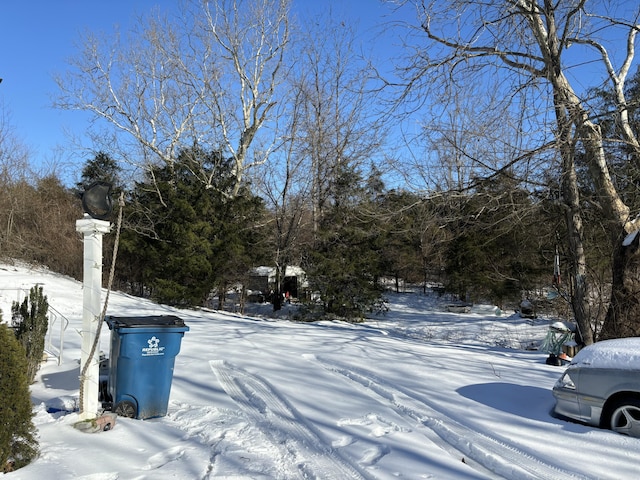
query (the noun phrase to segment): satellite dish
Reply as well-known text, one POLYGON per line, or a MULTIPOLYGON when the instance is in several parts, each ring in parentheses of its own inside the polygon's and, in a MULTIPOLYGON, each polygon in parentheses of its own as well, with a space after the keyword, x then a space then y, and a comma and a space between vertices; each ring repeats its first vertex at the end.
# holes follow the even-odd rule
POLYGON ((111 214, 113 206, 111 196, 110 197, 112 186, 110 183, 103 181, 96 181, 89 186, 81 196, 82 200, 83 211, 88 214, 93 218, 101 220, 106 220, 111 214))

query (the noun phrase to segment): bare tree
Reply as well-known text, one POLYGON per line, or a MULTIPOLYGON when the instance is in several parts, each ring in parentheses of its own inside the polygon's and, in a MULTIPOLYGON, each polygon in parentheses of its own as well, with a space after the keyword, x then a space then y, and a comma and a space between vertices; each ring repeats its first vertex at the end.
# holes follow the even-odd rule
POLYGON ((341 165, 360 167, 373 156, 381 142, 382 130, 373 112, 375 98, 367 92, 368 61, 358 55, 354 30, 347 24, 328 13, 303 20, 305 28, 295 30, 292 34, 296 46, 292 50, 292 61, 287 72, 286 88, 282 91, 281 104, 273 109, 280 137, 280 141, 266 166, 258 170, 254 181, 269 203, 269 209, 273 213, 274 257, 276 272, 276 300, 273 307, 279 308, 279 284, 286 274, 286 265, 301 262, 301 251, 312 242, 311 230, 316 230, 318 220, 330 196, 341 165))
POLYGON ((231 65, 219 75, 212 75, 210 81, 205 82, 205 103, 209 109, 211 121, 218 122, 225 149, 231 152, 236 165, 236 192, 243 178, 243 174, 248 168, 267 161, 271 148, 267 147, 256 152, 253 159, 249 160, 249 150, 258 132, 270 119, 270 114, 276 103, 276 93, 281 80, 285 52, 289 42, 289 0, 222 0, 215 2, 205 2, 205 22, 201 31, 207 35, 200 40, 204 43, 209 39, 216 42, 210 46, 212 53, 217 50, 216 61, 226 59, 231 65))
MULTIPOLYGON (((640 270, 636 257, 637 246, 623 247, 623 238, 638 229, 638 221, 632 217, 613 184, 603 146, 603 137, 597 122, 569 73, 569 67, 584 59, 576 59, 568 48, 579 44, 589 47, 605 67, 605 78, 614 89, 618 112, 618 121, 622 123, 628 144, 639 154, 635 133, 628 125, 628 103, 624 96, 624 83, 634 57, 634 43, 639 27, 637 5, 635 13, 628 7, 623 18, 615 18, 606 8, 621 7, 613 2, 591 6, 585 0, 562 0, 558 2, 547 0, 498 0, 481 3, 470 1, 428 2, 415 0, 408 3, 415 7, 420 22, 417 28, 424 40, 403 73, 408 86, 406 96, 420 96, 435 92, 434 87, 445 87, 440 92, 454 90, 468 78, 483 75, 485 89, 500 90, 506 98, 521 99, 521 92, 532 91, 538 94, 537 101, 526 105, 538 123, 537 136, 542 132, 552 140, 561 158, 562 195, 570 238, 572 298, 573 310, 585 343, 593 342, 593 326, 588 317, 586 269, 575 164, 576 152, 582 147, 603 214, 608 220, 614 257, 613 292, 609 310, 602 333, 602 337, 640 335, 640 307, 634 298, 640 270), (603 40, 606 32, 615 30, 626 34, 626 53, 617 71, 603 40), (553 129, 547 122, 543 106, 549 106, 555 122, 553 129)), ((532 135, 527 150, 533 151, 544 146, 532 135)), ((589 48, 581 52, 588 55, 589 48)))
POLYGON ((11 124, 9 112, 5 109, 4 105, 0 103, 0 251, 4 255, 11 255, 17 253, 19 246, 23 241, 20 237, 20 221, 28 211, 28 202, 29 190, 27 180, 29 176, 29 153, 27 148, 20 140, 11 124))
POLYGON ((312 204, 314 231, 318 229, 318 222, 332 194, 340 169, 347 167, 356 169, 360 168, 377 154, 384 140, 385 131, 375 108, 377 99, 369 84, 372 77, 367 60, 358 55, 359 49, 353 27, 328 15, 310 22, 298 66, 300 74, 296 87, 304 107, 301 120, 299 153, 308 160, 308 171, 312 179, 312 204))
POLYGON ((11 123, 11 116, 9 112, 1 102, 0 105, 0 182, 5 186, 19 180, 23 180, 28 176, 29 168, 29 162, 28 161, 29 153, 28 149, 18 137, 14 128, 11 123))
POLYGON ((267 166, 256 170, 257 174, 254 181, 263 196, 272 215, 273 258, 275 266, 275 289, 273 293, 273 302, 274 310, 280 310, 282 303, 281 284, 286 275, 286 266, 301 262, 295 255, 295 251, 300 251, 304 243, 302 239, 308 218, 310 193, 312 184, 304 155, 300 155, 298 139, 303 107, 301 92, 293 87, 285 105, 286 114, 280 114, 276 116, 285 124, 281 126, 287 133, 273 151, 271 160, 267 166))
MULTIPOLYGON (((289 40, 288 21, 289 0, 225 0, 207 1, 193 0, 185 5, 175 18, 157 12, 147 18, 139 17, 138 26, 125 37, 88 35, 82 40, 83 50, 71 63, 70 71, 56 80, 62 92, 55 104, 60 108, 88 111, 96 125, 104 128, 93 131, 95 142, 109 152, 119 147, 119 156, 128 160, 134 168, 149 170, 149 166, 163 164, 170 166, 176 160, 178 151, 197 145, 206 150, 226 152, 235 160, 236 194, 246 171, 253 166, 266 161, 269 147, 251 156, 251 149, 261 128, 269 121, 281 78, 280 71, 289 40)), ((213 183, 203 168, 194 172, 209 187, 213 183)))

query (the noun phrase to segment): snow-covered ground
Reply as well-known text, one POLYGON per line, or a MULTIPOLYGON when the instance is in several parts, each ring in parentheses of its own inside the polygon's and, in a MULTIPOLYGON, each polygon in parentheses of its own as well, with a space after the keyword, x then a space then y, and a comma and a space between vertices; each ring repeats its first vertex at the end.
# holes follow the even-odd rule
MULTIPOLYGON (((524 320, 515 315, 497 316, 492 308, 475 308, 468 314, 446 313, 435 297, 414 293, 390 295, 390 312, 363 324, 324 322, 306 324, 212 312, 177 310, 118 293, 111 293, 108 314, 118 316, 175 314, 191 328, 185 335, 176 362, 167 416, 148 420, 119 418, 113 430, 90 435, 72 427, 78 414, 47 413, 47 409, 78 396, 82 284, 51 272, 19 266, 0 265, 0 305, 5 321, 10 318, 10 305, 20 295, 17 289, 42 284, 51 306, 69 319, 61 365, 52 359, 43 365, 32 388, 41 453, 36 462, 3 478, 24 480, 57 479, 113 480, 172 479, 417 479, 428 478, 453 479, 490 478, 527 479, 638 479, 640 440, 554 418, 550 414, 554 401, 550 390, 563 369, 545 364, 546 353, 526 349, 541 342, 547 332, 550 319, 524 320)), ((110 330, 104 327, 101 348, 108 354, 110 330)))

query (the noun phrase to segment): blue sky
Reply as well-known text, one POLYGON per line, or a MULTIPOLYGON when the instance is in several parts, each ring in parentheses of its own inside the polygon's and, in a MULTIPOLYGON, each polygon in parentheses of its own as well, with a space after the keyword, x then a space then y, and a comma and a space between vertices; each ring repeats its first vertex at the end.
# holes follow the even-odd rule
MULTIPOLYGON (((76 174, 91 154, 72 149, 65 130, 80 136, 87 125, 88 115, 81 112, 56 110, 51 107, 52 99, 57 93, 57 87, 53 79, 54 74, 65 74, 66 59, 76 54, 82 33, 87 31, 112 33, 116 25, 125 32, 135 21, 136 14, 146 13, 156 5, 164 9, 174 8, 180 0, 111 0, 102 2, 91 0, 35 0, 29 1, 5 0, 0 8, 0 79, 0 106, 4 108, 17 137, 30 148, 32 164, 41 165, 46 170, 56 166, 56 172, 67 178, 76 174)), ((393 41, 374 34, 380 32, 380 24, 385 21, 384 14, 390 10, 378 0, 293 0, 294 9, 299 11, 334 8, 334 13, 343 12, 355 22, 368 44, 377 54, 378 60, 393 56, 393 41)), ((579 69, 572 78, 579 87, 582 77, 588 87, 592 85, 593 74, 579 69)), ((624 8, 635 8, 630 1, 624 8)), ((577 53, 579 47, 575 46, 571 49, 577 53)), ((617 47, 625 46, 623 41, 617 47)))
MULTIPOLYGON (((66 60, 78 51, 78 43, 83 32, 112 32, 116 24, 123 31, 134 23, 136 14, 145 13, 157 5, 163 8, 173 8, 179 0, 114 0, 104 1, 82 0, 51 0, 17 1, 6 0, 0 8, 0 62, 0 106, 4 105, 5 114, 9 114, 9 121, 19 139, 30 148, 33 164, 42 165, 46 169, 56 165, 56 169, 76 169, 87 158, 77 158, 70 147, 65 131, 81 134, 88 116, 80 112, 62 111, 51 108, 53 96, 57 94, 57 87, 53 79, 54 74, 63 74, 66 68, 66 60)), ((377 23, 379 14, 385 11, 378 0, 294 0, 294 9, 337 7, 339 11, 345 8, 357 18, 363 29, 368 30, 377 23)))
MULTIPOLYGON (((53 74, 64 72, 66 59, 73 55, 82 31, 111 31, 116 23, 124 29, 130 22, 134 13, 156 2, 137 0, 112 0, 105 2, 86 0, 37 0, 24 2, 12 1, 3 2, 0 12, 0 76, 4 80, 0 85, 0 99, 9 115, 17 136, 31 149, 35 163, 49 164, 54 161, 52 150, 58 145, 63 146, 66 141, 63 133, 65 129, 78 130, 82 123, 82 115, 77 112, 65 112, 52 109, 50 105, 57 88, 53 80, 53 74)), ((175 3, 166 0, 166 4, 175 3)))

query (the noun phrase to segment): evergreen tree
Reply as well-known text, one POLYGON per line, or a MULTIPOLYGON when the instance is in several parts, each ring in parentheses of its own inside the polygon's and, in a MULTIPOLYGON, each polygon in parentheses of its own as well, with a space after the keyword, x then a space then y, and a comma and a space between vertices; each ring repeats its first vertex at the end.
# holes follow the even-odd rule
POLYGON ((25 352, 27 360, 27 368, 26 372, 28 381, 32 384, 43 357, 45 340, 48 326, 48 320, 47 316, 48 306, 48 302, 47 297, 43 295, 43 287, 35 286, 31 288, 29 294, 22 303, 14 302, 12 306, 12 319, 15 329, 16 337, 23 348, 25 352))
POLYGON ((424 264, 422 254, 422 235, 425 228, 425 221, 429 221, 424 208, 424 201, 418 196, 404 191, 391 191, 384 196, 377 208, 378 226, 384 238, 382 243, 381 268, 384 275, 394 278, 398 290, 400 280, 414 283, 418 283, 424 279, 424 264))
POLYGON ((0 467, 5 472, 20 468, 28 464, 38 454, 38 446, 35 427, 32 421, 33 415, 29 389, 29 381, 27 375, 27 361, 24 350, 7 324, 0 323, 0 467))
POLYGON ((230 194, 235 187, 232 162, 217 152, 206 153, 197 148, 182 151, 176 162, 170 166, 154 168, 146 181, 137 184, 132 194, 133 204, 128 211, 128 222, 140 225, 146 220, 148 235, 141 235, 142 228, 122 232, 120 261, 130 269, 133 264, 140 267, 136 277, 143 286, 140 290, 150 289, 151 295, 160 302, 177 305, 202 305, 215 286, 222 289, 247 273, 260 249, 261 231, 256 226, 264 212, 263 203, 244 186, 234 195, 230 194))
POLYGON ((544 246, 544 241, 553 238, 546 229, 547 224, 542 221, 538 207, 532 202, 529 193, 519 187, 510 175, 500 175, 489 180, 479 181, 476 190, 463 201, 457 213, 455 221, 451 223, 452 237, 448 245, 446 258, 447 290, 458 295, 462 299, 487 299, 501 305, 506 301, 519 302, 523 291, 531 290, 542 278, 548 285, 552 266, 550 261, 546 264, 541 252, 545 249, 552 252, 553 245, 544 246))
POLYGON ((120 182, 119 178, 121 169, 115 160, 106 153, 101 151, 97 153, 94 158, 86 162, 81 174, 81 181, 76 185, 82 191, 96 181, 105 181, 117 188, 120 182))
POLYGON ((320 222, 314 247, 308 254, 305 267, 312 289, 320 292, 325 312, 353 320, 360 320, 379 298, 382 290, 378 282, 381 273, 380 264, 383 237, 379 228, 375 228, 376 218, 372 213, 366 189, 361 186, 363 180, 356 170, 342 164, 333 184, 331 206, 326 209, 320 222))

